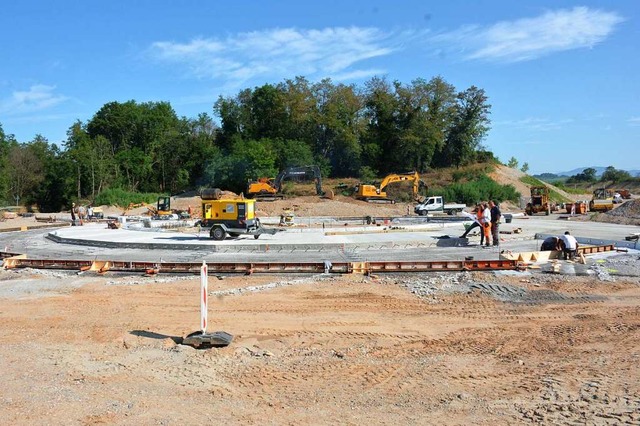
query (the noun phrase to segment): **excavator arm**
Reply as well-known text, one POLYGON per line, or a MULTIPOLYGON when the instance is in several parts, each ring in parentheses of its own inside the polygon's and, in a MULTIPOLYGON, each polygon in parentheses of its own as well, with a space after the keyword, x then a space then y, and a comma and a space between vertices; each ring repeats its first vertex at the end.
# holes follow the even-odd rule
POLYGON ((390 174, 385 177, 378 188, 372 185, 359 185, 358 194, 357 198, 372 202, 393 202, 393 200, 388 199, 385 190, 388 185, 395 182, 406 181, 413 181, 412 196, 417 200, 419 196, 419 190, 421 186, 427 186, 420 179, 418 172, 408 172, 410 173, 396 174, 390 174))
POLYGON ((322 186, 321 172, 319 166, 315 165, 308 166, 290 167, 279 173, 277 177, 275 178, 273 186, 278 193, 281 189, 282 183, 286 178, 305 176, 305 177, 312 176, 315 182, 317 195, 325 195, 322 186))

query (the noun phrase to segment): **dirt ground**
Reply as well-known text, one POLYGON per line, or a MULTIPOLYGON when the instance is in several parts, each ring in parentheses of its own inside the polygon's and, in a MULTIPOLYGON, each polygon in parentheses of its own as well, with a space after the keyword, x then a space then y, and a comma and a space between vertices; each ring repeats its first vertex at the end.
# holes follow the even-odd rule
POLYGON ((226 348, 198 350, 178 344, 181 337, 199 328, 199 278, 99 277, 58 272, 0 271, 0 364, 4 373, 0 401, 0 413, 5 424, 295 424, 505 424, 526 423, 561 424, 640 424, 640 283, 638 278, 584 277, 570 280, 558 275, 497 275, 486 273, 459 273, 385 276, 229 277, 210 280, 210 331, 223 330, 234 335, 234 342, 226 348))
MULTIPOLYGON (((0 367, 4 373, 0 397, 0 414, 5 424, 213 424, 415 424, 640 424, 640 263, 636 253, 594 263, 593 275, 581 277, 538 273, 532 274, 451 273, 380 276, 252 276, 210 277, 209 331, 223 330, 235 336, 227 348, 197 350, 180 344, 182 337, 199 328, 199 278, 191 276, 181 277, 102 276, 33 270, 0 271, 0 367)), ((374 205, 340 196, 333 200, 310 196, 258 204, 258 215, 275 216, 290 207, 300 216, 398 216, 406 214, 408 204, 374 205)), ((621 205, 611 220, 628 220, 639 212, 636 204, 621 205)), ((34 217, 0 221, 0 229, 36 225, 34 217)), ((174 208, 195 207, 199 202, 196 196, 175 198, 174 208)), ((68 220, 68 211, 55 215, 68 220)), ((114 207, 106 215, 122 213, 114 207)))

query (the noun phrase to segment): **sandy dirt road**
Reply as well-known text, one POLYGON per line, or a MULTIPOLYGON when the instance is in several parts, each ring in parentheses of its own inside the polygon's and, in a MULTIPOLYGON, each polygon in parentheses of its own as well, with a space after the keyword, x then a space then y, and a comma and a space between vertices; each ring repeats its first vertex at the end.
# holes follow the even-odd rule
POLYGON ((547 275, 497 275, 485 273, 386 276, 375 279, 358 276, 325 276, 285 277, 263 276, 210 278, 212 330, 224 330, 236 336, 232 345, 221 349, 196 350, 175 343, 199 326, 198 278, 102 277, 24 270, 0 272, 0 364, 4 373, 0 396, 0 413, 5 424, 216 424, 507 424, 537 422, 567 424, 636 424, 640 423, 640 286, 637 278, 619 278, 612 282, 590 277, 567 278, 547 275), (499 294, 518 294, 511 303, 499 294))

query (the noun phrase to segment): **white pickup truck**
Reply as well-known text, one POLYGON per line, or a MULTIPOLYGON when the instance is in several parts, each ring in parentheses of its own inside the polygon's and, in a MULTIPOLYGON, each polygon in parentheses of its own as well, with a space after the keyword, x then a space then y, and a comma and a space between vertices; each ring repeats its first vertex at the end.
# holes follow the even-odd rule
POLYGON ((466 206, 465 204, 452 204, 454 203, 444 204, 443 196, 432 196, 427 198, 422 202, 415 206, 414 210, 416 214, 423 216, 429 213, 446 213, 450 215, 463 211, 466 206))

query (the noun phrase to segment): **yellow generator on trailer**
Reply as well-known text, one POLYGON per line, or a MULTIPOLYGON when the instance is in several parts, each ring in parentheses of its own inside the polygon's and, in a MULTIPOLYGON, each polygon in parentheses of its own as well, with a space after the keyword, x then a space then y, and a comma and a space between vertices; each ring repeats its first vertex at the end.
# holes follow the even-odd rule
POLYGON ((242 234, 253 235, 256 240, 263 234, 275 234, 279 229, 268 229, 263 227, 257 217, 255 217, 255 200, 247 199, 226 199, 220 198, 220 190, 204 190, 201 195, 202 201, 202 219, 199 224, 203 228, 208 228, 212 239, 220 241, 225 239, 227 235, 234 238, 242 234))

